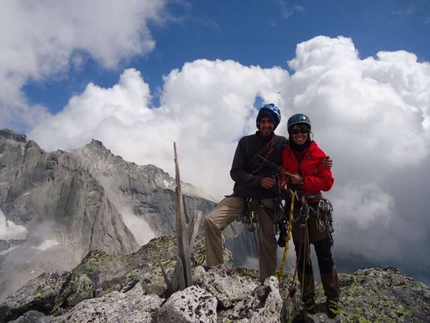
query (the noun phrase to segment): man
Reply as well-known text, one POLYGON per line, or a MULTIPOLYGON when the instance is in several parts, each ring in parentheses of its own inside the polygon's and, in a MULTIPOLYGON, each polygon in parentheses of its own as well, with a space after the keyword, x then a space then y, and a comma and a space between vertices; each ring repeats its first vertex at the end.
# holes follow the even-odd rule
POLYGON ((287 141, 285 137, 275 135, 274 131, 281 121, 281 111, 273 104, 265 104, 260 109, 256 121, 258 131, 254 134, 242 137, 239 141, 234 157, 230 174, 234 182, 233 194, 222 200, 210 214, 206 216, 204 224, 205 229, 206 255, 206 262, 209 267, 217 266, 223 263, 223 252, 221 231, 243 214, 248 206, 252 207, 256 215, 258 223, 258 242, 260 281, 264 282, 266 278, 275 274, 277 262, 277 243, 275 235, 276 230, 272 212, 275 206, 276 191, 274 189, 277 184, 276 175, 281 164, 281 153, 287 141))

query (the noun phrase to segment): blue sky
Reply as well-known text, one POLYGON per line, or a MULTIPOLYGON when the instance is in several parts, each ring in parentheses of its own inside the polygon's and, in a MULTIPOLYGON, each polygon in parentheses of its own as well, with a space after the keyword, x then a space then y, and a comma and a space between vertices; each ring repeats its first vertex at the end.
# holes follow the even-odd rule
POLYGON ((238 138, 255 131, 256 108, 263 102, 273 102, 281 109, 283 117, 276 133, 287 136, 285 121, 292 113, 306 113, 311 118, 315 141, 334 159, 335 186, 327 195, 332 201, 339 226, 336 235, 338 256, 361 255, 371 262, 395 266, 430 282, 430 225, 428 192, 430 187, 430 0, 392 1, 216 1, 116 0, 26 1, 1 1, 0 9, 0 127, 26 134, 47 151, 81 147, 94 139, 100 140, 113 153, 140 165, 153 164, 174 175, 172 142, 177 143, 183 180, 202 189, 216 201, 232 191, 229 169, 238 138))
POLYGON ((89 82, 108 87, 116 83, 122 70, 128 67, 134 67, 140 70, 153 91, 153 105, 158 106, 157 90, 162 84, 162 76, 168 74, 172 69, 181 68, 183 64, 200 58, 226 60, 231 59, 246 65, 256 65, 269 68, 275 66, 288 67, 286 61, 294 57, 297 44, 322 34, 331 37, 344 36, 352 39, 361 58, 373 56, 379 51, 389 51, 404 50, 414 53, 420 61, 430 61, 430 1, 397 1, 389 0, 352 2, 348 1, 262 1, 254 0, 245 2, 237 1, 179 1, 168 4, 167 9, 171 17, 161 25, 150 22, 150 31, 156 43, 155 49, 145 55, 132 57, 111 69, 105 69, 88 54, 85 58, 84 67, 78 70, 71 68, 65 76, 57 76, 41 82, 29 80, 24 89, 31 102, 44 104, 52 111, 58 111, 62 109, 73 94, 82 91, 89 82))

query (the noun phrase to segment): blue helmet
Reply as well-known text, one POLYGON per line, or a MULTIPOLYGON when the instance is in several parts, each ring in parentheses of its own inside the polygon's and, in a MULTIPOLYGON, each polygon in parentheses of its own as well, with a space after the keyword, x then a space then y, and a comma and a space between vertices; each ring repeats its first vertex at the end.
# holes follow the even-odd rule
POLYGON ((304 114, 300 113, 298 114, 294 114, 288 119, 287 126, 289 130, 291 126, 295 124, 306 124, 310 127, 308 128, 311 129, 311 122, 308 116, 304 114))
POLYGON ((271 119, 275 126, 275 130, 279 124, 281 120, 281 113, 278 107, 276 107, 273 103, 269 103, 262 106, 259 111, 256 121, 256 125, 259 130, 259 128, 260 122, 262 118, 267 117, 271 119))

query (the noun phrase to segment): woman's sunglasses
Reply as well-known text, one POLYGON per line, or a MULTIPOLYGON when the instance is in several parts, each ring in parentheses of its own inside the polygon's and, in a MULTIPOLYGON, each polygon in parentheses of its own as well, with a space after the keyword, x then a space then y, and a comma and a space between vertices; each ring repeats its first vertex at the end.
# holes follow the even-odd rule
POLYGON ((288 132, 291 134, 297 134, 299 133, 303 134, 307 134, 308 132, 308 130, 306 129, 293 129, 288 132))

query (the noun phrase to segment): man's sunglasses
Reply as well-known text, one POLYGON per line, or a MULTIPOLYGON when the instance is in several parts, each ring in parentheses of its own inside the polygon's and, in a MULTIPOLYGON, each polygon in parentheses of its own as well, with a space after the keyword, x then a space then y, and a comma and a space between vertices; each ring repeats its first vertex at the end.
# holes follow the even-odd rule
POLYGON ((299 133, 303 134, 307 134, 308 132, 308 130, 306 129, 293 129, 288 132, 291 134, 297 134, 299 133))

